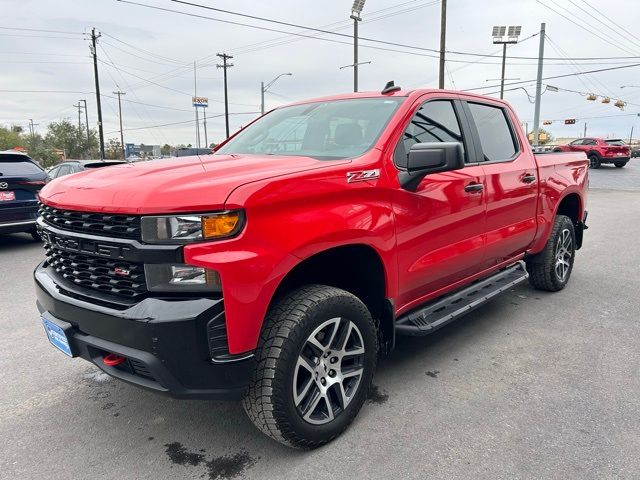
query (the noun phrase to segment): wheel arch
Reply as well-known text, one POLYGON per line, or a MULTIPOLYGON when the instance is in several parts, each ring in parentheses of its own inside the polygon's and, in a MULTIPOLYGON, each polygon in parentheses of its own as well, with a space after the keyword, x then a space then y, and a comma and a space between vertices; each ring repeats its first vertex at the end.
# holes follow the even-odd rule
POLYGON ((570 218, 575 227, 576 245, 576 249, 581 248, 583 237, 583 232, 584 228, 583 221, 584 212, 583 207, 583 200, 577 192, 571 192, 563 196, 559 202, 555 213, 554 218, 560 215, 564 215, 570 218))
POLYGON ((367 306, 378 326, 380 345, 380 350, 386 353, 391 351, 395 343, 394 314, 393 303, 388 297, 389 280, 387 271, 382 258, 378 251, 370 245, 359 243, 353 243, 334 247, 320 251, 304 259, 294 266, 281 280, 272 297, 270 305, 277 301, 286 293, 298 287, 309 284, 320 284, 340 288, 351 293, 357 297, 367 306))

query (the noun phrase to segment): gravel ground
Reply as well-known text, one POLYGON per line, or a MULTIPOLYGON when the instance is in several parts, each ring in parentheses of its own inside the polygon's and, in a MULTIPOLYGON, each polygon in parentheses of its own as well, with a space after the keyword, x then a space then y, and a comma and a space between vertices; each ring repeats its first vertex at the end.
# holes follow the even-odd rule
POLYGON ((37 314, 31 276, 32 269, 43 256, 41 246, 20 234, 0 238, 1 291, 0 388, 0 478, 109 479, 273 479, 399 478, 478 479, 640 479, 640 307, 638 269, 640 262, 640 194, 632 191, 640 188, 640 160, 622 170, 605 167, 591 175, 589 228, 568 288, 556 294, 539 293, 524 284, 429 337, 399 339, 397 351, 379 365, 373 394, 350 429, 334 443, 312 452, 290 451, 255 431, 237 403, 171 400, 114 380, 81 359, 70 360, 48 344, 37 314))

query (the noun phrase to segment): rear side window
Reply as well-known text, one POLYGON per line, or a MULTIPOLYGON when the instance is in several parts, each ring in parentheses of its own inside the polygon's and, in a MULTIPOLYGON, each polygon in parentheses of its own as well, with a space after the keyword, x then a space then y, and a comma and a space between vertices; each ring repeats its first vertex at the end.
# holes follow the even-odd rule
POLYGON ((28 160, 19 158, 4 158, 0 155, 0 176, 6 176, 27 175, 41 173, 44 171, 39 166, 28 160))
POLYGON ((502 108, 489 105, 474 103, 468 103, 468 105, 477 128, 484 156, 486 161, 503 161, 508 160, 514 157, 518 150, 514 135, 506 116, 506 112, 502 108))
POLYGON ((407 162, 407 156, 411 147, 416 143, 439 142, 459 142, 462 146, 464 151, 463 139, 460 125, 453 106, 452 102, 448 100, 433 100, 422 105, 414 115, 411 121, 404 132, 402 140, 396 151, 395 160, 398 167, 406 168, 407 162))

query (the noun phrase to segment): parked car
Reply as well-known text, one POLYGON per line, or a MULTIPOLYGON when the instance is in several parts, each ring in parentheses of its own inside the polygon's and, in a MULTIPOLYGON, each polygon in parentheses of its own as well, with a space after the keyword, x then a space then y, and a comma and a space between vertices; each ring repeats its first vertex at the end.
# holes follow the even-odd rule
POLYGON ((108 166, 123 164, 128 162, 121 160, 107 160, 103 161, 99 160, 71 160, 60 163, 48 170, 49 179, 53 179, 74 173, 78 173, 87 169, 100 168, 108 166))
POLYGON ((630 159, 630 148, 623 140, 619 139, 589 138, 579 138, 568 144, 569 145, 556 146, 554 151, 561 152, 567 152, 571 151, 580 152, 585 152, 589 159, 590 167, 595 169, 600 168, 601 164, 608 164, 612 163, 618 168, 623 168, 630 159))
POLYGON ((51 343, 70 357, 82 357, 114 377, 151 390, 181 398, 241 399, 248 416, 260 430, 282 444, 312 449, 332 440, 347 428, 367 398, 379 352, 391 352, 397 335, 426 335, 528 278, 534 288, 555 292, 567 286, 585 230, 588 162, 584 152, 533 154, 512 108, 503 100, 466 93, 440 90, 403 91, 389 84, 382 92, 357 93, 297 103, 271 111, 231 137, 211 155, 164 160, 84 172, 49 184, 41 191, 42 206, 39 224, 46 242, 46 260, 34 270, 38 308, 51 343))
POLYGON ((175 150, 174 154, 176 157, 180 157, 200 155, 208 155, 213 152, 213 148, 203 148, 187 147, 179 148, 175 150))
POLYGON ((45 185, 47 178, 46 172, 32 159, 28 155, 17 151, 0 151, 0 234, 24 232, 30 233, 36 241, 40 239, 36 229, 36 221, 38 209, 37 193, 45 185))
POLYGON ((631 158, 635 158, 640 157, 640 147, 636 147, 638 146, 631 148, 631 158))

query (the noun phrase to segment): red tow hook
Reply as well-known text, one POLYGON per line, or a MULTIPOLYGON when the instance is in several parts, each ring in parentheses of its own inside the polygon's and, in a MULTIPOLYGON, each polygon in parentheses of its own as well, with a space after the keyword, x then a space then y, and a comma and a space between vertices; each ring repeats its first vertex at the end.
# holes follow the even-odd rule
POLYGON ((126 358, 116 354, 112 353, 109 354, 103 358, 103 363, 108 366, 116 366, 121 364, 126 361, 126 358))

